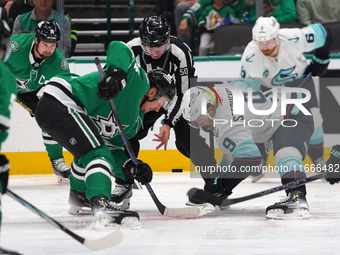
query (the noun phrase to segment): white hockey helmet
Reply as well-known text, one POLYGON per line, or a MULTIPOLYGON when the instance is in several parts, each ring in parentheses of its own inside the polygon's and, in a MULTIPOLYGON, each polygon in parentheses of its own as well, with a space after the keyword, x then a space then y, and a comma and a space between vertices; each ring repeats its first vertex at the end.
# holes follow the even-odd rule
POLYGON ((280 27, 280 26, 275 17, 271 16, 272 17, 259 17, 256 22, 252 30, 252 35, 254 40, 257 41, 267 41, 273 38, 276 38, 278 34, 280 27))
POLYGON ((200 115, 205 115, 211 118, 209 114, 207 109, 209 103, 216 108, 217 106, 217 97, 214 92, 213 92, 207 87, 202 86, 198 86, 189 89, 184 95, 182 101, 182 114, 184 119, 193 127, 199 129, 199 125, 194 121, 197 120, 200 115))

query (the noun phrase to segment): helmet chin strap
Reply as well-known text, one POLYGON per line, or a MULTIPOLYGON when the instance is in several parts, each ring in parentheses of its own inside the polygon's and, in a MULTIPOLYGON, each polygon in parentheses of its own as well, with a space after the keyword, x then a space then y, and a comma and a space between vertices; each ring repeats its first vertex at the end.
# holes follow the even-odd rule
POLYGON ((41 54, 40 53, 38 50, 40 42, 40 41, 39 39, 36 45, 35 50, 37 52, 41 59, 44 59, 43 55, 41 54))
POLYGON ((150 97, 145 96, 144 97, 141 103, 140 102, 140 107, 142 107, 148 100, 150 103, 149 98, 150 97))

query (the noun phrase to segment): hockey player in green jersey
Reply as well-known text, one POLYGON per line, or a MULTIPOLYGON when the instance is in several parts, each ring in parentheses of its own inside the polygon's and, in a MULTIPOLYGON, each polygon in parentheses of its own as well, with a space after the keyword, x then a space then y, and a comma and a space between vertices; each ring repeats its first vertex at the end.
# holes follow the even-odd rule
MULTIPOLYGON (((11 52, 9 47, 11 38, 10 33, 10 29, 6 22, 2 20, 0 20, 0 83, 1 88, 0 99, 0 150, 2 144, 6 139, 8 135, 9 124, 10 120, 11 110, 17 94, 15 77, 8 69, 4 64, 4 63, 8 58, 11 52)), ((8 180, 10 164, 5 155, 0 154, 0 196, 6 192, 8 180)), ((0 248, 0 254, 18 255, 18 253, 0 248)), ((0 212, 0 225, 2 216, 1 211, 0 212)))
POLYGON ((152 172, 149 165, 140 161, 139 165, 135 166, 124 151, 124 144, 107 99, 113 99, 123 127, 128 138, 134 137, 140 128, 143 121, 144 114, 150 111, 159 111, 161 107, 167 107, 176 93, 175 85, 170 75, 164 71, 159 69, 150 72, 146 75, 144 70, 137 64, 134 54, 126 44, 114 40, 108 47, 106 76, 102 82, 97 71, 81 77, 75 77, 71 75, 59 75, 51 79, 38 94, 40 98, 35 114, 39 126, 48 133, 69 151, 73 154, 74 158, 71 168, 70 183, 71 187, 69 201, 71 206, 69 213, 74 214, 91 212, 87 208, 91 207, 95 223, 99 223, 97 219, 104 218, 103 222, 96 227, 109 226, 113 223, 132 226, 138 223, 139 216, 137 212, 117 210, 110 201, 111 189, 111 171, 117 177, 122 179, 133 178, 144 184, 152 180, 152 172))
MULTIPOLYGON (((207 6, 212 5, 214 4, 214 0, 200 0, 192 6, 183 16, 181 19, 178 29, 178 36, 180 37, 184 37, 187 33, 188 35, 189 27, 194 27, 198 25, 198 21, 203 11, 207 6)), ((245 13, 249 10, 249 8, 246 3, 242 0, 229 0, 224 2, 233 8, 235 19, 237 20, 233 19, 234 24, 235 23, 239 23, 244 22, 243 17, 245 13)))
MULTIPOLYGON (((34 113, 38 99, 36 95, 45 82, 54 76, 60 73, 70 73, 67 61, 58 49, 56 49, 57 44, 60 39, 60 28, 55 22, 43 21, 38 24, 36 30, 36 34, 20 34, 12 35, 11 48, 12 53, 6 64, 16 77, 17 81, 18 95, 18 102, 24 105, 34 113)), ((68 182, 68 177, 70 173, 70 167, 64 162, 62 146, 56 143, 47 133, 43 132, 43 140, 55 174, 59 183, 68 182)))

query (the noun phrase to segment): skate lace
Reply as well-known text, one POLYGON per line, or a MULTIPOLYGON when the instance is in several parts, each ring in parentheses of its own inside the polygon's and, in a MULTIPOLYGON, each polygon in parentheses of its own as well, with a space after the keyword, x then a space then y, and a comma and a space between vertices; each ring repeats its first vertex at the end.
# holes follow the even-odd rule
POLYGON ((281 203, 285 203, 290 201, 294 201, 293 200, 295 196, 295 194, 291 193, 289 193, 286 197, 281 199, 280 202, 281 203))
POLYGON ((118 207, 116 207, 114 202, 108 201, 106 202, 108 203, 105 203, 106 208, 111 210, 115 210, 123 212, 125 210, 123 210, 118 207))
POLYGON ((280 199, 280 203, 284 203, 289 201, 291 198, 290 196, 286 196, 285 198, 280 199))
POLYGON ((119 196, 123 194, 129 190, 129 186, 121 185, 116 185, 115 189, 113 190, 112 195, 115 195, 119 196))
POLYGON ((280 203, 293 202, 297 201, 301 195, 299 192, 292 192, 287 195, 289 196, 284 197, 286 198, 281 199, 280 203))
POLYGON ((66 163, 64 159, 62 158, 58 159, 52 160, 53 164, 55 167, 57 171, 64 172, 69 170, 70 168, 66 163))

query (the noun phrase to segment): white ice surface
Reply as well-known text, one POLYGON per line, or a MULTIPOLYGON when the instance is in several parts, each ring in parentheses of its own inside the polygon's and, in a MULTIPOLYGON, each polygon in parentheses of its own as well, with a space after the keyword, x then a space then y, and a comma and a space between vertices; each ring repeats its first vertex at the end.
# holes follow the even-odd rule
MULTIPOLYGON (((1 247, 18 251, 25 255, 56 254, 60 255, 77 254, 108 254, 112 255, 125 254, 135 255, 140 254, 251 254, 340 254, 340 185, 332 186, 325 182, 315 181, 307 185, 308 194, 307 199, 309 203, 312 218, 308 220, 265 220, 265 210, 267 206, 279 201, 284 195, 283 191, 234 205, 228 210, 224 212, 217 210, 211 214, 195 219, 181 219, 165 217, 159 213, 146 189, 142 190, 135 190, 130 209, 138 211, 141 218, 141 228, 136 230, 122 229, 123 241, 114 247, 99 251, 91 251, 60 230, 59 230, 5 194, 2 199, 3 222, 1 232, 1 247)), ((86 238, 94 238, 104 235, 110 232, 98 232, 88 228, 92 216, 73 216, 68 214, 68 202, 69 186, 57 185, 55 175, 37 175, 33 176, 10 176, 9 188, 23 198, 77 234, 86 238)), ((203 183, 202 179, 190 178, 189 173, 155 173, 151 184, 160 201, 168 207, 183 207, 187 199, 186 192, 192 187, 202 188, 203 183)), ((257 183, 252 184, 248 178, 236 188, 232 197, 237 197, 247 195, 280 185, 279 179, 263 178, 257 183)))

